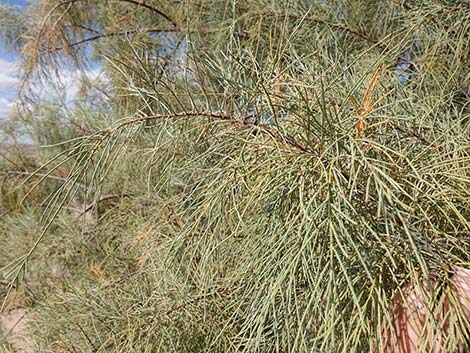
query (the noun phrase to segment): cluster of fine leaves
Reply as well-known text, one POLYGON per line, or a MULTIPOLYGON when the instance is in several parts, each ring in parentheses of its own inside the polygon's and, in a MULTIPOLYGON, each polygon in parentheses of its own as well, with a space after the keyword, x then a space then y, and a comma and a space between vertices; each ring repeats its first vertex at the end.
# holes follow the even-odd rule
MULTIPOLYGON (((2 161, 0 206, 8 213, 1 220, 0 293, 21 296, 21 303, 35 308, 35 343, 41 351, 190 352, 388 352, 383 327, 393 321, 393 300, 410 284, 428 293, 426 314, 429 328, 421 334, 423 352, 433 345, 441 324, 432 314, 443 293, 448 293, 455 268, 470 267, 470 60, 470 8, 466 1, 268 0, 145 0, 45 0, 33 2, 23 13, 0 8, 8 14, 0 29, 20 47, 23 82, 20 88, 18 110, 8 130, 11 134, 27 134, 34 146, 42 146, 27 162, 24 156, 2 161), (79 72, 72 95, 63 79, 79 72), (21 28, 11 29, 13 16, 21 17, 21 28), (22 282, 30 283, 31 290, 22 292, 22 282)), ((451 352, 468 340, 468 319, 461 308, 449 317, 443 345, 451 352)), ((458 309, 460 299, 449 294, 458 309)))

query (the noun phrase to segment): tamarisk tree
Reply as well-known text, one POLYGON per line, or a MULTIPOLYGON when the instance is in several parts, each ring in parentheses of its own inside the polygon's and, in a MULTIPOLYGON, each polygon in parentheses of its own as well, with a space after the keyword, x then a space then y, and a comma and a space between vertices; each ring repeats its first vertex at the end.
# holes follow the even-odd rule
POLYGON ((36 250, 47 245, 50 230, 62 218, 75 225, 70 232, 104 254, 92 272, 99 281, 73 281, 39 305, 38 346, 49 349, 138 352, 462 352, 468 349, 470 318, 470 115, 469 97, 470 7, 467 1, 263 0, 36 0, 23 11, 3 7, 2 31, 20 53, 22 80, 13 132, 27 133, 36 144, 50 146, 41 150, 39 168, 31 175, 63 176, 42 200, 42 228, 27 255, 8 267, 8 278, 26 278, 36 250), (75 205, 85 205, 77 221, 72 216, 75 205), (118 202, 112 208, 105 202, 110 194, 118 202))

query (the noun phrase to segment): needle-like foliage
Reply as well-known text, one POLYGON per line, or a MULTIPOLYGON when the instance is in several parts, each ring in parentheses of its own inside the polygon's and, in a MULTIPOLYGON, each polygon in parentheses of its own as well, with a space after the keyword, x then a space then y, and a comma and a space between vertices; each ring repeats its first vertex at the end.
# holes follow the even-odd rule
MULTIPOLYGON (((230 0, 36 0, 20 15, 13 11, 4 23, 11 38, 11 16, 22 16, 22 26, 15 32, 20 46, 23 81, 16 118, 38 144, 50 146, 39 153, 35 171, 18 175, 18 168, 4 161, 6 180, 28 178, 15 192, 43 193, 41 217, 29 211, 27 217, 41 224, 24 258, 0 262, 5 279, 29 278, 32 264, 42 261, 35 255, 55 243, 68 256, 50 255, 68 269, 57 288, 37 302, 37 345, 45 351, 144 352, 463 352, 469 349, 470 305, 470 120, 469 97, 470 7, 466 1, 230 0), (39 190, 38 180, 54 187, 39 190), (73 72, 73 91, 65 88, 73 72)), ((1 201, 16 211, 2 222, 7 227, 22 209, 3 195, 1 201)), ((4 294, 19 290, 9 285, 4 294)))

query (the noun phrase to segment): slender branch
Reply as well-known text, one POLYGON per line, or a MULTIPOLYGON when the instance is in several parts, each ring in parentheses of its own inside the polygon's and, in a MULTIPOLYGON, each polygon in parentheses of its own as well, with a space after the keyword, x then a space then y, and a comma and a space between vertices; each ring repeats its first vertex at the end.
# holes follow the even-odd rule
POLYGON ((424 137, 418 134, 413 131, 406 129, 398 125, 394 124, 392 125, 399 131, 410 136, 414 137, 423 143, 438 150, 442 152, 445 151, 443 146, 437 145, 431 141, 424 137))
POLYGON ((5 339, 9 337, 11 334, 13 337, 13 333, 15 329, 22 320, 26 317, 27 313, 27 311, 25 311, 22 316, 18 319, 17 320, 13 326, 3 335, 3 339, 5 339))
MULTIPOLYGON (((179 32, 175 29, 161 29, 151 28, 149 29, 143 29, 145 30, 139 29, 131 30, 123 32, 116 32, 100 33, 94 36, 82 39, 72 43, 67 46, 70 47, 74 47, 88 42, 93 41, 104 38, 118 36, 128 34, 126 33, 132 34, 141 32, 148 33, 168 33, 179 32)), ((54 47, 56 48, 49 49, 48 52, 52 52, 59 51, 65 49, 62 47, 54 47)))
MULTIPOLYGON (((131 3, 132 4, 146 8, 155 12, 173 24, 173 26, 177 27, 177 23, 167 15, 155 7, 152 6, 147 4, 142 1, 132 0, 118 0, 118 1, 131 3)), ((77 2, 82 1, 84 0, 66 0, 56 5, 50 10, 48 14, 44 19, 44 23, 51 15, 55 10, 61 6, 74 3, 77 2)))
POLYGON ((8 214, 12 212, 11 208, 10 210, 6 209, 1 209, 0 219, 7 215, 8 214))
POLYGON ((85 26, 81 24, 77 24, 73 25, 65 25, 64 28, 79 28, 84 30, 90 32, 97 34, 101 34, 101 32, 95 29, 85 26))
MULTIPOLYGON (((97 40, 104 38, 118 36, 127 34, 144 33, 185 33, 188 31, 180 30, 175 28, 171 29, 151 28, 135 29, 126 31, 110 32, 106 32, 102 33, 95 30, 92 30, 97 35, 86 38, 79 40, 68 45, 68 47, 73 47, 89 42, 97 40)), ((245 32, 234 32, 233 34, 238 37, 242 38, 247 39, 249 38, 249 34, 245 32)), ((49 53, 59 51, 65 49, 62 47, 56 47, 48 50, 49 53)), ((198 32, 203 34, 207 34, 213 32, 210 30, 202 30, 198 32)), ((91 29, 83 28, 88 30, 92 31, 91 29)))
POLYGON ((19 167, 19 165, 9 158, 4 154, 1 152, 0 151, 0 156, 10 163, 16 167, 19 167))
POLYGON ((167 20, 172 23, 172 24, 175 28, 178 27, 176 22, 167 15, 158 9, 154 7, 144 3, 143 1, 129 0, 119 0, 119 1, 131 3, 151 10, 155 12, 167 20))
POLYGON ((254 128, 271 137, 282 144, 291 146, 305 153, 314 154, 313 150, 307 146, 304 145, 290 136, 283 135, 277 131, 268 128, 264 126, 258 125, 248 122, 247 118, 250 116, 235 117, 224 113, 208 112, 193 111, 191 112, 183 112, 171 114, 165 114, 141 117, 129 120, 122 123, 106 134, 103 138, 104 140, 116 130, 128 125, 140 122, 173 118, 207 117, 230 122, 231 123, 246 127, 254 128))
MULTIPOLYGON (((142 1, 132 0, 118 0, 118 1, 130 3, 135 5, 140 6, 153 11, 164 18, 168 21, 174 26, 174 30, 176 30, 178 26, 176 22, 167 15, 155 7, 147 4, 142 1)), ((69 9, 73 3, 78 2, 84 0, 66 0, 55 5, 47 14, 44 18, 40 27, 37 38, 38 38, 37 43, 41 43, 40 39, 45 26, 47 21, 56 10, 60 7, 64 5, 69 5, 69 9)), ((99 38, 113 36, 118 34, 117 32, 115 33, 108 33, 100 34, 96 36, 82 40, 71 45, 72 46, 97 39, 99 38)), ((86 27, 82 26, 83 30, 84 29, 100 33, 96 31, 86 27)), ((63 49, 63 47, 53 49, 49 50, 49 52, 63 49)), ((61 19, 60 19, 54 23, 53 27, 55 27, 61 19)), ((61 15, 61 18, 67 13, 68 9, 61 15)))
MULTIPOLYGON (((369 37, 365 34, 349 27, 343 24, 337 23, 332 23, 319 18, 309 17, 302 16, 302 15, 289 14, 286 16, 290 19, 294 19, 319 24, 326 25, 326 26, 346 31, 370 43, 377 44, 378 40, 369 37)), ((272 12, 264 15, 280 17, 285 17, 286 14, 272 12)))
POLYGON ((93 352, 97 352, 98 351, 97 347, 96 347, 91 339, 82 327, 77 321, 76 324, 84 337, 85 337, 88 342, 93 349, 93 352))

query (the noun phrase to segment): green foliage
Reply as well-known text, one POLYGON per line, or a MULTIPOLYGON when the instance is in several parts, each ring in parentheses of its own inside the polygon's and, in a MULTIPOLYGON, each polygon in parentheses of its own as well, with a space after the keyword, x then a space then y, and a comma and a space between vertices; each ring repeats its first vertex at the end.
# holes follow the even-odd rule
MULTIPOLYGON (((470 9, 466 2, 420 0, 412 3, 396 1, 209 1, 83 1, 39 0, 23 14, 27 29, 20 33, 24 83, 20 92, 22 103, 18 117, 37 143, 50 146, 39 153, 39 167, 12 196, 22 199, 25 184, 42 177, 39 207, 35 201, 1 220, 5 255, 0 273, 7 280, 37 276, 33 305, 39 314, 35 324, 37 344, 42 351, 191 352, 367 352, 390 352, 383 339, 383 327, 393 320, 393 306, 405 285, 414 285, 428 294, 427 329, 422 335, 422 352, 437 344, 433 332, 442 332, 449 353, 469 334, 462 304, 454 293, 455 315, 450 317, 447 330, 433 314, 443 294, 449 292, 455 266, 469 268, 470 171, 469 66, 470 9), (51 94, 46 100, 36 86, 52 89, 60 75, 76 69, 85 75, 98 65, 102 80, 83 79, 73 102, 51 94), (46 268, 57 260, 66 273, 51 279, 46 268), (15 262, 17 254, 28 255, 15 262)), ((5 164, 5 168, 32 171, 32 166, 5 164)), ((5 210, 18 202, 1 198, 5 210)), ((2 183, 17 183, 11 176, 2 183)))

